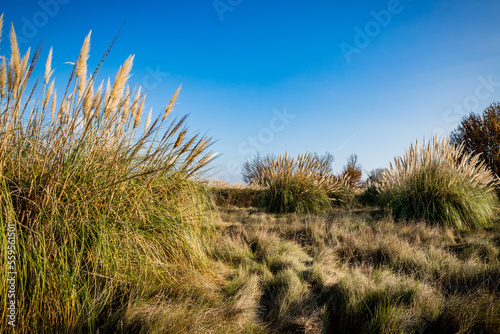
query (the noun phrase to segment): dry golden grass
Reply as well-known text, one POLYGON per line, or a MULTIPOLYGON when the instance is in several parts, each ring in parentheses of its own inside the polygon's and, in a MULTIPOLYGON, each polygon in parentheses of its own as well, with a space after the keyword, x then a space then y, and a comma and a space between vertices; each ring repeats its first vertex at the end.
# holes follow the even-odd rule
POLYGON ((449 138, 440 140, 436 137, 426 143, 411 145, 403 157, 396 157, 389 170, 384 173, 381 187, 382 199, 389 207, 395 218, 424 220, 430 223, 453 226, 459 229, 465 229, 490 226, 498 215, 500 205, 494 190, 499 183, 498 177, 489 170, 485 163, 480 160, 480 155, 473 155, 465 152, 462 145, 456 146, 450 143, 449 138))
POLYGON ((495 191, 493 187, 499 182, 498 177, 496 177, 480 159, 480 154, 465 153, 463 145, 456 146, 450 143, 449 136, 441 140, 434 136, 430 142, 419 144, 417 139, 415 145, 411 144, 403 157, 396 157, 394 161, 384 175, 384 183, 390 183, 394 186, 403 186, 406 179, 423 168, 429 167, 438 164, 456 173, 455 177, 449 183, 459 182, 459 176, 467 176, 471 181, 474 187, 479 187, 485 192, 490 192, 495 191))
POLYGON ((300 154, 295 159, 286 154, 275 157, 269 157, 259 174, 257 172, 257 179, 252 182, 263 187, 268 187, 277 182, 285 182, 289 180, 304 180, 312 183, 318 186, 327 193, 334 193, 338 191, 342 184, 336 176, 329 171, 328 161, 322 161, 310 153, 300 154))
POLYGON ((244 165, 244 178, 252 185, 257 185, 264 188, 263 194, 260 204, 270 212, 276 212, 318 213, 326 211, 331 207, 332 201, 343 200, 344 195, 350 192, 346 176, 335 176, 331 171, 330 165, 331 159, 307 153, 294 158, 286 154, 278 156, 257 157, 244 165))
POLYGON ((245 189, 260 190, 264 189, 263 187, 256 184, 252 184, 238 183, 233 183, 220 179, 213 179, 208 181, 208 186, 214 188, 235 189, 245 189))
POLYGON ((494 306, 500 302, 500 230, 497 225, 490 231, 460 232, 448 227, 431 226, 424 223, 397 223, 375 211, 337 211, 323 216, 288 214, 284 215, 269 215, 254 209, 231 208, 221 211, 223 234, 213 257, 237 269, 240 277, 246 275, 260 282, 260 296, 257 316, 271 332, 285 333, 362 332, 387 333, 414 332, 465 332, 473 330, 496 334, 499 325, 500 309, 494 306))

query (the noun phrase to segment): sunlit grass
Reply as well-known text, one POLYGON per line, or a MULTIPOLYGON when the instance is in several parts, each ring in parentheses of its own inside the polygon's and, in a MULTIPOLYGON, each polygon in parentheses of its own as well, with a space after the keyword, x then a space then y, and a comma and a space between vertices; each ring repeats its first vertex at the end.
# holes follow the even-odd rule
MULTIPOLYGON (((7 249, 6 229, 8 223, 16 225, 16 320, 18 332, 71 332, 77 329, 93 332, 98 328, 113 331, 134 302, 159 294, 198 297, 205 286, 217 286, 219 274, 213 274, 206 252, 214 235, 212 226, 216 216, 211 198, 205 188, 191 181, 214 156, 207 150, 211 139, 188 133, 184 118, 176 121, 171 115, 179 90, 156 120, 150 112, 142 125, 145 96, 140 87, 131 90, 127 84, 134 56, 128 58, 118 71, 114 82, 94 88, 97 74, 104 57, 94 73, 87 75, 87 60, 90 48, 90 34, 86 37, 65 92, 55 92, 51 66, 52 50, 50 50, 41 79, 33 78, 41 49, 21 55, 13 26, 10 35, 11 57, 3 60, 0 70, 0 189, 1 248, 0 303, 5 310, 8 302, 6 265, 7 249)), ((6 311, 0 317, 2 328, 7 325, 6 311)))
POLYGON ((248 164, 247 168, 251 170, 253 177, 250 183, 263 187, 263 193, 261 201, 261 206, 265 207, 267 211, 281 213, 319 213, 327 211, 331 206, 331 198, 338 198, 340 193, 345 191, 345 180, 334 175, 330 170, 329 161, 312 154, 308 153, 293 158, 286 154, 275 157, 271 156, 248 164))
POLYGON ((386 218, 372 218, 369 212, 354 214, 350 212, 338 212, 323 216, 290 214, 270 215, 250 209, 232 209, 223 212, 223 220, 229 222, 220 241, 221 248, 213 255, 238 270, 238 280, 243 276, 260 280, 260 318, 272 332, 302 332, 313 333, 336 332, 346 333, 357 332, 390 333, 413 332, 460 332, 477 331, 494 334, 500 323, 499 295, 500 261, 498 257, 500 236, 498 226, 490 231, 479 230, 465 234, 450 227, 434 226, 423 223, 399 223, 386 218))
POLYGON ((465 154, 462 146, 457 147, 450 143, 448 138, 439 140, 435 137, 427 143, 411 145, 404 156, 395 158, 394 164, 384 175, 384 179, 381 188, 382 198, 389 207, 393 216, 397 218, 423 220, 432 223, 453 226, 460 229, 464 229, 490 226, 498 216, 499 202, 494 190, 499 181, 497 177, 480 160, 478 155, 465 154))

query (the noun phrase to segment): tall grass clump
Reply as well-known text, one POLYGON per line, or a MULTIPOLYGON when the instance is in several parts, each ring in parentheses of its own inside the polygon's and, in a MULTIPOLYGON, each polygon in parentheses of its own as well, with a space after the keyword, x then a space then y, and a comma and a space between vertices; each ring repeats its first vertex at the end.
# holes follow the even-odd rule
POLYGON ((396 157, 389 170, 384 174, 381 188, 383 201, 388 204, 395 218, 422 220, 432 223, 454 227, 460 229, 465 229, 490 226, 498 214, 499 203, 494 190, 499 180, 476 155, 465 152, 462 145, 456 146, 450 143, 449 138, 440 140, 434 137, 430 142, 419 145, 418 141, 408 149, 403 157, 396 157))
POLYGON ((358 201, 362 204, 370 206, 375 206, 379 204, 380 194, 380 188, 383 175, 384 169, 379 168, 368 172, 367 178, 364 183, 362 189, 362 193, 357 196, 358 201))
POLYGON ((284 155, 275 157, 268 157, 259 165, 253 183, 261 186, 265 188, 262 202, 269 212, 284 213, 296 212, 297 213, 320 213, 330 208, 331 206, 329 195, 336 193, 341 189, 341 183, 338 177, 332 174, 327 165, 328 161, 317 157, 309 153, 303 154, 295 158, 291 157, 285 153, 284 155))
MULTIPOLYGON (((205 249, 213 233, 210 224, 212 212, 208 193, 197 183, 191 181, 213 157, 208 150, 210 138, 189 134, 184 118, 172 119, 171 114, 179 89, 158 118, 153 119, 151 110, 144 123, 145 96, 140 87, 132 89, 127 85, 134 57, 130 55, 119 69, 114 82, 98 85, 95 80, 106 54, 92 74, 86 73, 90 46, 90 34, 86 37, 63 94, 56 92, 51 61, 51 48, 39 79, 31 79, 42 50, 36 49, 30 57, 30 49, 22 56, 13 26, 10 33, 10 58, 3 58, 0 69, 0 227, 0 304, 5 311, 9 302, 15 302, 17 332, 40 332, 111 331, 127 327, 122 318, 127 308, 134 306, 134 300, 179 294, 213 279, 205 249), (7 226, 15 226, 15 240, 14 263, 8 256, 7 226), (16 271, 14 298, 8 297, 8 271, 16 271), (14 270, 8 270, 7 264, 14 266, 14 270)), ((9 319, 7 312, 1 312, 1 328, 5 328, 9 319)))

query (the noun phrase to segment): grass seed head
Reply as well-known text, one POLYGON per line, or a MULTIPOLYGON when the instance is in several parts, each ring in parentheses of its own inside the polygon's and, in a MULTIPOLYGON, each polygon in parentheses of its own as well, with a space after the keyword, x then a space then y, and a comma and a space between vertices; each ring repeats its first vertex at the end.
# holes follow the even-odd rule
POLYGON ((44 80, 44 84, 47 85, 49 81, 52 74, 53 74, 53 70, 51 69, 53 50, 53 49, 51 46, 46 62, 45 67, 44 80))

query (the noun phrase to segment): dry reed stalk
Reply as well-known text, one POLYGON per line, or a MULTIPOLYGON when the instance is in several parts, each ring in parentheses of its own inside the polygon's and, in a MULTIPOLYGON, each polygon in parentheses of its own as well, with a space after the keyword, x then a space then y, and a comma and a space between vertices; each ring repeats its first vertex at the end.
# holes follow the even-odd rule
POLYGON ((153 108, 151 108, 147 116, 145 124, 144 132, 146 132, 150 124, 152 115, 153 108))
POLYGON ((5 96, 6 92, 7 78, 7 66, 5 58, 3 58, 0 70, 0 99, 3 100, 5 96))
POLYGON ((49 51, 49 53, 46 62, 44 76, 44 85, 47 85, 49 81, 52 74, 53 74, 53 70, 51 69, 53 50, 52 46, 49 51))
POLYGON ((172 112, 174 104, 178 97, 181 89, 182 85, 180 85, 174 94, 166 108, 162 121, 164 121, 171 112, 172 112))
POLYGON ((108 106, 106 107, 112 110, 115 110, 117 106, 123 97, 123 92, 130 75, 130 72, 132 68, 134 58, 133 54, 126 59, 123 65, 119 68, 112 88, 107 99, 108 106))
POLYGON ((42 106, 42 110, 45 110, 50 99, 51 99, 52 95, 54 92, 54 81, 53 79, 49 86, 46 93, 42 106))
POLYGON ((145 95, 141 100, 134 116, 134 122, 133 129, 136 129, 140 122, 140 119, 144 109, 145 97, 145 95))
POLYGON ((76 63, 76 76, 78 81, 77 84, 78 98, 81 100, 83 97, 83 93, 85 89, 87 82, 87 62, 89 57, 91 30, 86 37, 82 46, 80 54, 76 63))
MULTIPOLYGON (((11 80, 12 81, 15 79, 16 83, 21 81, 21 58, 19 48, 17 41, 17 38, 14 27, 12 24, 10 33, 11 51, 11 58, 13 69, 11 80)), ((10 89, 12 91, 16 91, 18 87, 17 87, 13 81, 10 89)))

